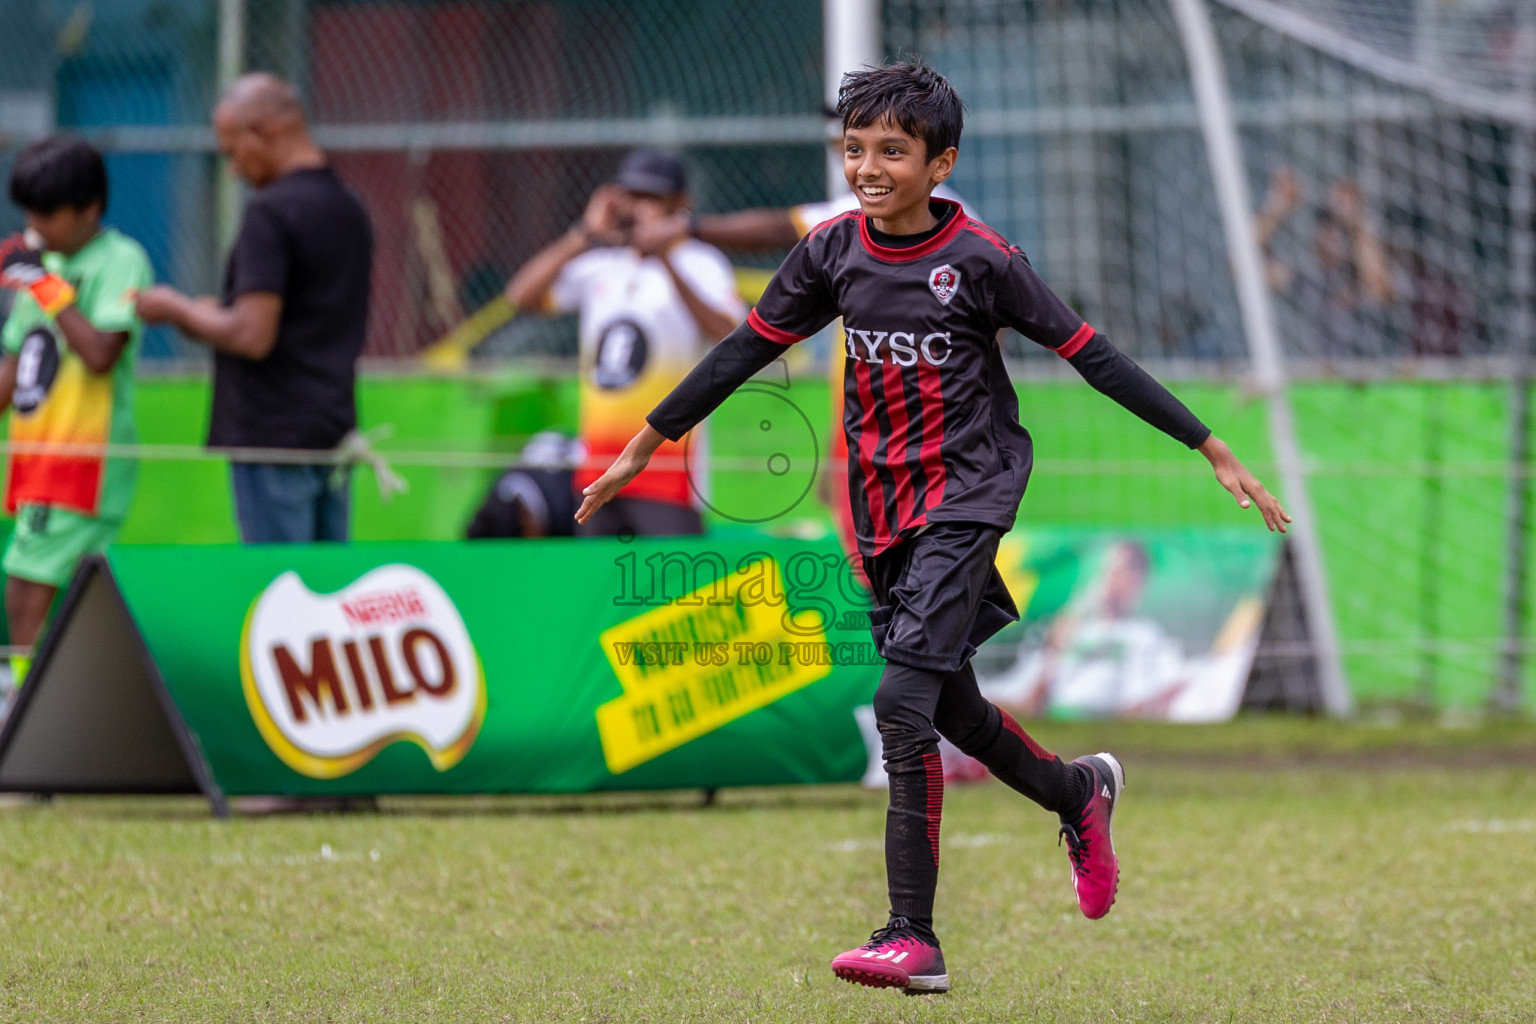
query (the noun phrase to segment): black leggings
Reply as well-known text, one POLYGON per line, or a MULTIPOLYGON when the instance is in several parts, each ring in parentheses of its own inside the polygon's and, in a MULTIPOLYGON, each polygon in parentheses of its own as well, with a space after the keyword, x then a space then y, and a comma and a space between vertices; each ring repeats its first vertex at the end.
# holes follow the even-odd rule
POLYGON ((1088 794, 1086 778, 1033 741, 1012 717, 982 697, 970 663, 948 673, 890 662, 886 667, 873 702, 891 787, 885 847, 892 916, 901 916, 930 929, 938 874, 939 834, 943 794, 943 771, 936 742, 942 736, 987 767, 995 776, 1045 809, 1059 813, 1081 804, 1088 794))

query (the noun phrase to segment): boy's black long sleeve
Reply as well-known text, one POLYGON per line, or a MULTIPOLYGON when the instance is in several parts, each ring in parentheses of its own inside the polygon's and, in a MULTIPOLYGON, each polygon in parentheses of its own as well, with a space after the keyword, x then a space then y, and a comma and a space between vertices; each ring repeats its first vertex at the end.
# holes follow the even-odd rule
POLYGON ((1187 407, 1133 361, 1122 353, 1101 335, 1095 334, 1082 348, 1067 360, 1089 384, 1150 424, 1191 448, 1198 448, 1212 433, 1187 407))
POLYGON ((694 368, 647 416, 647 423, 669 440, 676 441, 716 409, 732 393, 755 374, 784 354, 786 346, 762 337, 744 323, 717 344, 694 368))

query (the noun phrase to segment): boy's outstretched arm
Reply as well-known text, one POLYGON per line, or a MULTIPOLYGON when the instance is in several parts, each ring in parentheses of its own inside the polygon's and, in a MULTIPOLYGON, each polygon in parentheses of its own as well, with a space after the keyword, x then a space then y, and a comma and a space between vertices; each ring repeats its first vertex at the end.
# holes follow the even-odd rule
POLYGON ((1274 497, 1182 402, 1083 320, 1039 278, 1021 251, 1013 249, 993 292, 994 312, 1002 322, 1066 359, 1092 387, 1189 448, 1199 450, 1210 462, 1219 483, 1235 497, 1241 509, 1257 503, 1268 529, 1283 532, 1292 520, 1274 497))
POLYGON ((1219 483, 1233 495, 1242 509, 1256 503, 1269 530, 1284 532, 1291 519, 1276 499, 1241 463, 1226 444, 1218 439, 1182 402, 1096 331, 1079 350, 1066 357, 1068 361, 1089 384, 1145 421, 1206 456, 1211 464, 1219 483))

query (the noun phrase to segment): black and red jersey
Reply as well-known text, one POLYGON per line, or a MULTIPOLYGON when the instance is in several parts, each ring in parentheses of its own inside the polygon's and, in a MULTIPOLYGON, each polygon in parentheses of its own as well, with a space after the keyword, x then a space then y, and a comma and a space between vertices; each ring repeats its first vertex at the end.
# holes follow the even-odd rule
POLYGON ((1091 383, 1193 448, 1210 434, 1190 412, 1103 339, 1045 285, 1019 249, 948 201, 933 200, 942 228, 916 245, 899 249, 879 244, 861 212, 853 211, 820 224, 794 248, 741 328, 726 340, 647 419, 664 436, 679 436, 716 406, 728 393, 787 346, 816 333, 841 315, 846 333, 844 427, 848 438, 850 491, 859 546, 864 555, 879 554, 932 522, 972 522, 1011 529, 1032 465, 1032 439, 1019 421, 1017 397, 1002 361, 997 333, 1006 326, 1071 360, 1091 383))

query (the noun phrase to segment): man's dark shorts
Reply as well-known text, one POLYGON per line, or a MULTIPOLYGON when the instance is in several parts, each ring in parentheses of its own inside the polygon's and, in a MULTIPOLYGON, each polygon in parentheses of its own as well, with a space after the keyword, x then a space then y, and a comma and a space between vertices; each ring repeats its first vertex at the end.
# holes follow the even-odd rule
POLYGON ((934 671, 955 671, 967 662, 981 643, 1020 616, 995 564, 1001 533, 996 527, 967 523, 939 523, 882 553, 862 561, 875 599, 870 615, 875 648, 888 661, 934 671))

